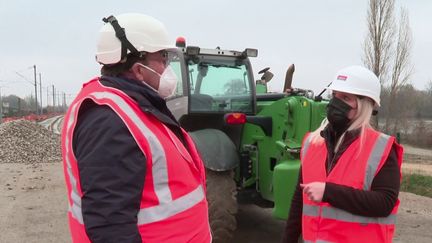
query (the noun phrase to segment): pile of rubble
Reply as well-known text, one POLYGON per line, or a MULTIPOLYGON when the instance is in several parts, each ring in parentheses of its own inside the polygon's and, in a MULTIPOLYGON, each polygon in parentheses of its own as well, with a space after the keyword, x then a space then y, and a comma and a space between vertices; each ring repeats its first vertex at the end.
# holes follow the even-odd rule
POLYGON ((61 162, 60 136, 49 131, 36 123, 24 120, 18 120, 0 124, 0 163, 23 163, 28 164, 61 162))

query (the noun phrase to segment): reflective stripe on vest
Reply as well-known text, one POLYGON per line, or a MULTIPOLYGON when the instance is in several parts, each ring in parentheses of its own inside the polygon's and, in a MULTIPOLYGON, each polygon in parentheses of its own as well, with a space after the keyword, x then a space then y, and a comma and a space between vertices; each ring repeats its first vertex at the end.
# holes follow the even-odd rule
POLYGON ((303 205, 303 214, 308 216, 315 217, 322 216, 320 218, 332 219, 340 221, 352 223, 369 224, 371 223, 376 224, 387 225, 391 225, 396 223, 396 215, 390 215, 387 217, 376 217, 374 218, 370 217, 366 217, 352 214, 346 211, 332 207, 328 207, 324 206, 322 208, 321 215, 319 213, 320 207, 318 206, 307 205, 303 205))
MULTIPOLYGON (((69 157, 71 154, 71 148, 72 146, 68 136, 67 135, 65 141, 65 145, 66 153, 65 158, 67 166, 67 172, 69 177, 70 183, 72 189, 70 193, 70 197, 72 201, 72 205, 69 205, 69 210, 74 218, 81 224, 84 224, 83 219, 81 205, 81 198, 78 192, 77 185, 77 181, 75 177, 73 176, 71 163, 69 157)), ((74 119, 77 107, 78 107, 78 103, 71 108, 71 113, 67 122, 66 133, 69 133, 71 128, 72 124, 74 124, 74 119)))
POLYGON ((310 134, 306 139, 302 147, 302 159, 306 158, 305 157, 310 144, 311 138, 310 134))
MULTIPOLYGON (((146 139, 149 145, 153 161, 152 168, 154 190, 159 202, 159 205, 147 208, 140 209, 138 216, 138 225, 146 224, 162 220, 193 207, 205 198, 204 191, 201 184, 193 191, 173 201, 168 184, 167 163, 163 147, 158 139, 133 110, 131 106, 121 97, 115 94, 108 92, 94 92, 87 96, 96 101, 103 99, 108 99, 115 103, 127 116, 136 125, 140 132, 146 139)), ((81 201, 76 184, 76 180, 73 175, 70 163, 68 156, 71 155, 71 146, 68 135, 65 142, 66 148, 66 159, 69 177, 72 188, 71 192, 72 204, 70 211, 74 218, 83 225, 81 205, 81 201)), ((71 114, 69 118, 67 132, 68 132, 74 122, 74 117, 76 117, 77 108, 81 102, 77 102, 71 109, 71 114)), ((136 143, 140 146, 138 142, 136 143)))
POLYGON ((363 187, 364 190, 369 190, 371 187, 373 179, 377 172, 379 163, 380 163, 381 159, 386 148, 386 146, 390 138, 390 136, 381 133, 375 144, 367 162, 366 170, 363 187))

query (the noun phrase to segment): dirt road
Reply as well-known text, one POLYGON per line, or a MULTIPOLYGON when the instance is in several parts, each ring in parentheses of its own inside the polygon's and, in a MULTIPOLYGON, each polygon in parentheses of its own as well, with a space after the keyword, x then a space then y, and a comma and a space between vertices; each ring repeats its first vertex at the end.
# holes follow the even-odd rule
MULTIPOLYGON (((67 225, 66 212, 67 207, 62 167, 61 163, 27 165, 14 163, 0 164, 0 243, 41 242, 70 242, 67 225)), ((395 242, 432 242, 432 232, 429 227, 432 223, 432 199, 408 193, 400 193, 401 204, 397 227, 397 233, 395 242)), ((237 243, 279 242, 285 222, 272 219, 270 209, 262 209, 252 205, 242 205, 239 210, 238 219, 239 227, 233 241, 237 243)))
POLYGON ((55 243, 64 242, 70 242, 66 214, 67 207, 65 186, 63 178, 62 163, 41 163, 30 165, 15 163, 0 164, 0 230, 0 243, 11 243, 30 242, 34 243, 49 242, 55 243))
MULTIPOLYGON (((0 160, 0 243, 18 243, 22 242, 47 243, 70 242, 66 214, 67 207, 65 186, 63 178, 63 169, 61 163, 37 163, 33 164, 13 163, 4 163, 0 160)), ((398 217, 396 237, 394 242, 425 242, 432 242, 432 232, 429 228, 432 224, 432 199, 402 192, 400 196, 401 204, 398 217)), ((271 209, 263 209, 253 205, 241 205, 238 214, 238 229, 232 242, 243 243, 279 242, 284 226, 284 222, 276 220, 271 217, 271 209)), ((406 162, 403 166, 404 172, 420 170, 424 173, 432 175, 432 150, 418 150, 408 147, 406 151, 406 162)))
POLYGON ((404 145, 404 162, 402 165, 402 171, 406 173, 415 173, 432 176, 432 150, 416 148, 412 147, 408 145, 404 145))
MULTIPOLYGON (((432 242, 432 233, 430 229, 432 222, 432 198, 423 197, 409 193, 401 192, 400 197, 401 203, 397 220, 396 233, 393 243, 428 243, 432 242)), ((238 218, 238 226, 239 228, 232 243, 251 243, 274 242, 280 242, 281 237, 286 222, 276 220, 271 217, 271 209, 262 209, 254 205, 242 205, 239 211, 238 218)))

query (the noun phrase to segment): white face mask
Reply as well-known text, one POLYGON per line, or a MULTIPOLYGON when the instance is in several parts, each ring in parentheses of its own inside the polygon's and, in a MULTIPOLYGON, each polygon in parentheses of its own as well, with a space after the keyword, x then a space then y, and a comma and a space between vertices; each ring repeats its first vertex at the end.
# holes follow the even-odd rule
POLYGON ((177 85, 178 79, 175 73, 171 67, 169 66, 166 67, 162 74, 157 73, 156 71, 149 67, 140 63, 138 63, 139 65, 156 74, 160 77, 159 86, 158 90, 157 91, 161 97, 165 99, 173 95, 175 91, 177 85))

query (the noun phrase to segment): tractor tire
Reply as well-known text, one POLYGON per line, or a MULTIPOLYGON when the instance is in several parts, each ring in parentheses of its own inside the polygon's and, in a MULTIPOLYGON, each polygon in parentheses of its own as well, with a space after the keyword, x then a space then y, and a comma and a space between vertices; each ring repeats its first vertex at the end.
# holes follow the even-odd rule
POLYGON ((233 177, 235 172, 231 171, 216 172, 206 169, 207 177, 207 198, 209 205, 209 217, 213 240, 212 243, 230 243, 237 225, 236 218, 235 218, 238 208, 236 196, 237 194, 236 185, 233 177))

